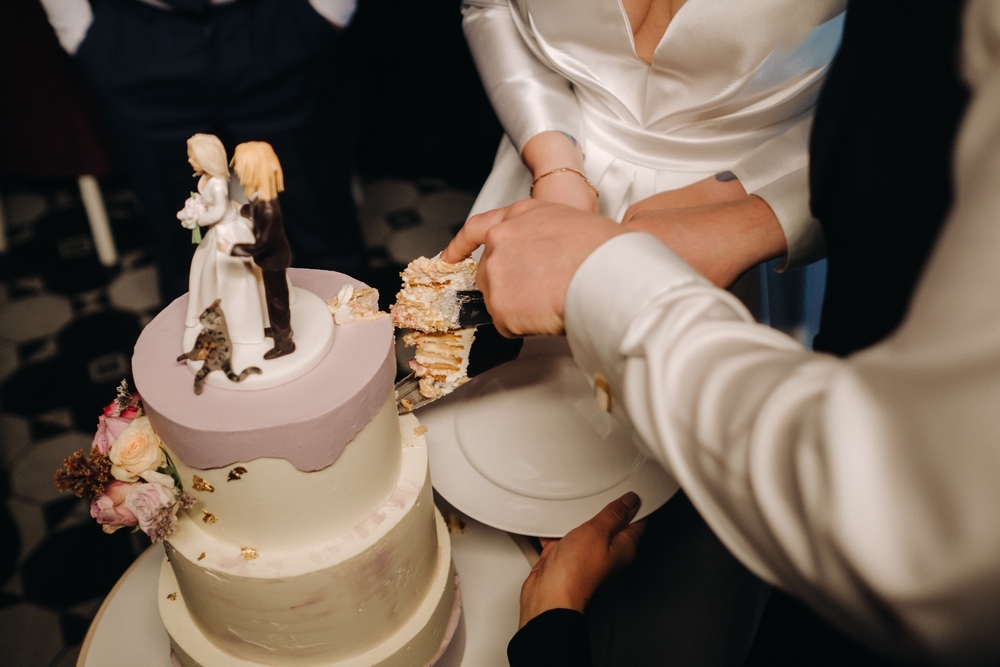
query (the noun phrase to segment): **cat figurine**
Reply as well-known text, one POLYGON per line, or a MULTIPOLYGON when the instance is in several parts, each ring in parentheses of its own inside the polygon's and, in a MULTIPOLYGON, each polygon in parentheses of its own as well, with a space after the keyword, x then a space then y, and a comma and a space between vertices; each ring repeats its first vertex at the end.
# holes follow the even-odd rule
POLYGON ((261 369, 255 366, 248 367, 237 375, 232 369, 232 347, 224 314, 220 304, 222 299, 217 299, 204 310, 198 319, 203 328, 197 337, 191 350, 177 357, 177 361, 204 361, 203 365, 195 375, 194 390, 196 395, 202 394, 204 378, 212 371, 219 370, 225 372, 229 380, 239 383, 252 374, 261 374, 261 369))

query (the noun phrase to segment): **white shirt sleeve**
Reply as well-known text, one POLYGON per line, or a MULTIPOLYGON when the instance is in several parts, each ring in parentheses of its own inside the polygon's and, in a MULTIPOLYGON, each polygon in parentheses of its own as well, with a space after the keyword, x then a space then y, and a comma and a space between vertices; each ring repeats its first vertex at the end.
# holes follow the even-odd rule
POLYGON ((1000 415, 1000 231, 1000 19, 1000 2, 973 0, 966 7, 965 57, 973 94, 956 149, 956 203, 921 280, 901 329, 883 343, 846 359, 810 352, 780 333, 758 325, 732 296, 711 286, 651 236, 630 233, 612 239, 590 256, 574 276, 566 300, 566 326, 573 353, 584 371, 603 374, 611 389, 614 410, 631 421, 654 456, 674 474, 702 515, 732 552, 757 574, 803 598, 837 624, 878 645, 901 654, 927 651, 950 660, 994 661, 1000 653, 1000 415))
POLYGON ((317 13, 318 13, 329 21, 341 27, 346 27, 350 22, 356 9, 356 0, 308 0, 317 13))
POLYGON ((463 0, 463 29, 486 92, 508 137, 519 152, 530 138, 543 131, 561 131, 579 139, 583 137, 579 107, 570 82, 536 57, 525 41, 532 37, 522 34, 512 14, 514 10, 507 0, 463 0))
POLYGON ((88 0, 41 0, 49 21, 55 31, 61 45, 70 55, 74 54, 83 40, 93 20, 93 14, 88 0))

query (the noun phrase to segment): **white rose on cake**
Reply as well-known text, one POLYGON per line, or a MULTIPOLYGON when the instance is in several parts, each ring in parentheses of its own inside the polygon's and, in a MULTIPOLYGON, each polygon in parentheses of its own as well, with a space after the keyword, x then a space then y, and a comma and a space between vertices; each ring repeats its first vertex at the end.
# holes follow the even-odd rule
POLYGON ((136 417, 112 444, 108 455, 112 463, 111 472, 114 478, 126 482, 136 482, 148 471, 154 471, 166 465, 166 457, 159 438, 154 432, 147 417, 136 417))

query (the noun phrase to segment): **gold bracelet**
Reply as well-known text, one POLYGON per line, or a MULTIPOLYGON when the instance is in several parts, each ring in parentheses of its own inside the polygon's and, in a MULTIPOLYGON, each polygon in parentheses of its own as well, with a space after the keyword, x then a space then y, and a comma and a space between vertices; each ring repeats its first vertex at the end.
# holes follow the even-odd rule
POLYGON ((571 172, 577 174, 585 181, 587 185, 593 189, 595 193, 595 197, 599 199, 600 194, 598 190, 589 180, 583 172, 572 168, 565 167, 553 169, 535 178, 531 185, 529 192, 529 197, 533 195, 533 191, 536 184, 542 179, 550 175, 561 172, 571 172))

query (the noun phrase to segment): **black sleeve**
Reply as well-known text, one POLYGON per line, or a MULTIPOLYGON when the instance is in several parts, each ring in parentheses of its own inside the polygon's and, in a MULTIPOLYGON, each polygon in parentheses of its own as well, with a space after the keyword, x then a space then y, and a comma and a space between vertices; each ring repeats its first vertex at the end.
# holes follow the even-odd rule
POLYGON ((581 613, 568 609, 553 609, 542 613, 531 620, 513 636, 507 647, 507 653, 510 667, 592 667, 589 635, 585 618, 581 613))

